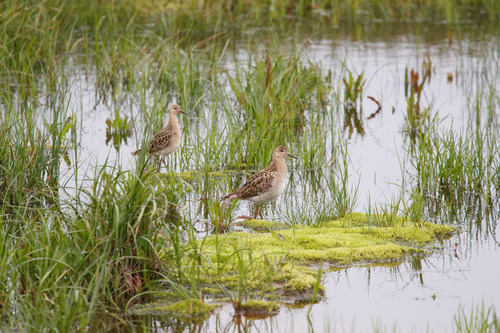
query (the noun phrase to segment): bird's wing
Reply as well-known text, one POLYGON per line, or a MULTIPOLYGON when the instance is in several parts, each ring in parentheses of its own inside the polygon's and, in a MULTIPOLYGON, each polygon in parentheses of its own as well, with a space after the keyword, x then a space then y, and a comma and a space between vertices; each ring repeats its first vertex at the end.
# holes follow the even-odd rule
POLYGON ((243 186, 234 192, 239 198, 244 199, 250 198, 258 195, 268 190, 271 186, 273 178, 276 176, 277 170, 276 166, 272 164, 262 170, 251 176, 243 186))
POLYGON ((152 139, 148 146, 148 151, 150 154, 154 154, 166 147, 169 146, 173 135, 173 129, 171 125, 169 123, 169 125, 156 134, 152 139))

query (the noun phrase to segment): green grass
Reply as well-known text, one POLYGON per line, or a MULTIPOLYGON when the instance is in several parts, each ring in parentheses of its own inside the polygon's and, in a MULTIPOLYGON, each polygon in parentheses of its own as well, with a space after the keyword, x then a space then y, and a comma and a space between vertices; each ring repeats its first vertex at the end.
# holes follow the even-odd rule
POLYGON ((326 25, 338 25, 344 22, 363 22, 367 20, 440 21, 455 23, 465 20, 497 19, 500 12, 499 3, 493 0, 476 0, 446 1, 430 0, 418 3, 414 1, 372 0, 348 1, 329 0, 317 1, 260 1, 250 3, 246 1, 227 2, 214 0, 201 3, 197 1, 154 1, 150 0, 113 2, 45 0, 41 1, 24 0, 20 1, 5 1, 0 8, 0 28, 3 38, 3 47, 0 52, 1 69, 12 69, 13 80, 25 80, 31 71, 48 71, 59 66, 61 52, 79 53, 87 60, 91 57, 107 71, 99 80, 118 83, 115 79, 116 74, 132 81, 132 76, 127 73, 131 65, 142 57, 123 52, 131 40, 142 40, 142 48, 146 53, 152 50, 160 65, 167 63, 163 60, 174 56, 175 52, 157 53, 158 43, 165 39, 180 45, 194 44, 205 47, 214 35, 227 32, 235 25, 241 30, 273 23, 284 24, 289 16, 324 21, 326 25))
POLYGON ((422 206, 421 210, 425 208, 427 214, 435 216, 444 213, 451 220, 458 219, 462 212, 469 214, 478 206, 489 207, 496 201, 496 194, 498 190, 497 174, 500 166, 498 156, 499 146, 494 134, 497 130, 493 128, 485 131, 477 132, 473 135, 457 134, 452 130, 441 133, 435 133, 431 132, 418 142, 417 146, 413 148, 410 153, 414 171, 409 174, 417 185, 414 191, 415 199, 414 204, 422 206))
MULTIPOLYGON (((342 101, 356 102, 362 94, 362 76, 345 79, 351 93, 342 94, 342 74, 330 73, 308 60, 305 51, 296 45, 285 47, 278 32, 271 28, 248 39, 249 60, 227 57, 235 39, 250 28, 272 23, 277 31, 295 24, 290 15, 306 20, 322 21, 327 26, 373 19, 416 21, 498 18, 499 8, 495 1, 439 1, 426 1, 417 8, 414 1, 369 1, 267 1, 251 2, 193 1, 102 1, 20 0, 0 3, 0 28, 2 39, 0 50, 0 267, 0 313, 4 330, 91 330, 104 312, 119 313, 169 288, 184 311, 206 310, 201 300, 206 290, 203 277, 207 266, 222 277, 229 266, 242 274, 223 288, 225 297, 244 305, 244 301, 263 292, 250 283, 256 271, 268 286, 287 274, 283 268, 292 258, 284 254, 263 256, 229 246, 229 241, 217 232, 230 231, 233 211, 222 211, 218 199, 238 187, 251 173, 269 164, 275 146, 285 144, 300 160, 288 162, 291 181, 297 180, 301 191, 312 203, 288 201, 277 209, 291 229, 262 236, 268 243, 278 244, 299 237, 301 229, 315 234, 331 220, 348 216, 357 205, 357 185, 349 171, 349 154, 344 137, 339 136, 342 101), (106 105, 110 139, 117 146, 131 134, 141 145, 165 124, 165 106, 175 101, 192 116, 180 119, 185 132, 180 149, 171 158, 172 171, 157 176, 143 155, 129 171, 109 161, 99 165, 81 161, 82 114, 92 110, 73 110, 73 89, 80 79, 87 83, 98 105, 106 105), (196 218, 206 222, 216 234, 205 240, 196 230, 196 218), (214 259, 202 251, 209 245, 214 247, 214 259), (218 265, 228 255, 227 268, 218 265)), ((413 185, 403 189, 411 198, 401 196, 371 214, 364 235, 376 232, 374 227, 395 227, 404 216, 421 225, 426 216, 450 222, 458 211, 465 221, 481 207, 494 212, 500 181, 497 126, 473 133, 438 132, 431 121, 424 129, 415 117, 408 123, 421 133, 408 147, 413 185)), ((311 269, 293 267, 292 285, 307 289, 319 285, 320 274, 311 269)), ((494 115, 497 109, 496 94, 470 97, 485 102, 467 106, 494 115)), ((374 251, 347 249, 363 260, 374 251)), ((408 103, 413 112, 420 95, 417 88, 408 103)), ((274 298, 278 290, 271 290, 264 296, 274 298)), ((336 260, 351 263, 342 253, 336 260)), ((318 250, 308 257, 322 259, 318 250)), ((266 308, 272 309, 275 303, 265 303, 266 308)), ((466 319, 457 320, 465 328, 466 319)))
POLYGON ((455 330, 460 333, 479 332, 498 332, 500 329, 500 318, 497 316, 495 308, 492 306, 486 309, 484 302, 479 305, 473 306, 470 313, 466 313, 465 308, 461 305, 454 317, 455 330))

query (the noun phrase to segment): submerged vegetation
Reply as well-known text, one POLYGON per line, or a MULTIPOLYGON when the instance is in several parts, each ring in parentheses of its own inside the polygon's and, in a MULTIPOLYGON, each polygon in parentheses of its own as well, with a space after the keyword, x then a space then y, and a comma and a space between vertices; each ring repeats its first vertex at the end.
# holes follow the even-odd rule
MULTIPOLYGON (((500 5, 493 0, 433 1, 315 1, 119 1, 20 0, 0 3, 0 30, 3 38, 0 50, 0 273, 0 329, 77 331, 106 329, 106 321, 126 310, 132 315, 166 313, 180 320, 204 320, 214 308, 209 299, 229 301, 240 311, 276 314, 279 301, 312 303, 321 292, 321 270, 312 265, 325 261, 333 265, 399 260, 411 254, 426 255, 426 245, 451 234, 451 223, 470 231, 474 224, 490 233, 498 205, 500 175, 497 116, 500 107, 497 82, 470 98, 478 103, 467 106, 478 114, 475 127, 466 133, 439 131, 432 103, 425 104, 425 91, 432 68, 421 81, 415 71, 406 72, 407 88, 406 150, 411 166, 405 175, 401 198, 365 215, 352 214, 357 204, 357 186, 349 167, 348 139, 341 135, 344 119, 350 132, 364 133, 362 107, 366 78, 344 67, 344 72, 328 71, 306 57, 307 44, 282 45, 280 30, 310 18, 327 27, 371 19, 460 22, 464 20, 499 19, 500 5), (286 222, 238 221, 235 206, 225 212, 218 199, 230 189, 239 187, 247 174, 268 164, 273 148, 285 141, 300 160, 291 165, 290 181, 298 186, 288 188, 309 200, 290 201, 278 209, 286 222), (106 119, 106 135, 101 142, 112 143, 118 153, 126 152, 128 140, 139 145, 163 126, 165 105, 174 102, 193 113, 193 118, 181 120, 185 133, 179 152, 172 156, 167 174, 156 174, 144 155, 132 167, 88 154, 97 142, 84 135, 93 129, 82 120, 89 114, 106 119), (243 59, 233 52, 236 35, 248 42, 243 59), (240 37, 258 26, 276 24, 262 33, 253 31, 249 39, 240 37), (256 233, 233 233, 237 228, 256 229, 256 233), (344 112, 354 113, 356 118, 343 118, 344 112), (147 301, 157 305, 140 308, 147 301)), ((456 325, 469 325, 461 313, 456 325)))

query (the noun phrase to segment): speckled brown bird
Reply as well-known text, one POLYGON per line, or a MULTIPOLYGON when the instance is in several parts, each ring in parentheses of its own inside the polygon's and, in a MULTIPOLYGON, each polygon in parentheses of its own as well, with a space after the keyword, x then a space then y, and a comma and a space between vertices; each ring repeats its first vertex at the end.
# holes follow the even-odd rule
POLYGON ((298 158, 289 153, 286 147, 282 146, 278 146, 273 153, 273 160, 271 164, 265 168, 250 177, 244 185, 232 193, 223 198, 224 207, 228 207, 231 201, 236 198, 250 201, 256 203, 257 207, 253 218, 255 219, 259 213, 262 220, 262 214, 260 209, 261 204, 267 202, 274 200, 284 191, 288 174, 286 164, 284 158, 287 156, 297 159, 298 158))
MULTIPOLYGON (((188 115, 190 115, 183 111, 179 105, 174 104, 170 107, 169 120, 167 126, 158 132, 151 140, 147 148, 148 155, 149 154, 161 156, 162 161, 166 168, 165 157, 170 154, 179 147, 181 139, 181 133, 177 117, 177 114, 182 113, 188 115)), ((138 155, 142 150, 138 150, 131 154, 134 155, 138 155)), ((160 161, 158 161, 158 171, 161 166, 160 161)))

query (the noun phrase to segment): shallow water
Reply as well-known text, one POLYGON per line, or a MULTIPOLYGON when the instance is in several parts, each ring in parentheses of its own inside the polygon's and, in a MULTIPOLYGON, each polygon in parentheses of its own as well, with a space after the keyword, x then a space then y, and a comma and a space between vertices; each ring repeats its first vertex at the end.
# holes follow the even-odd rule
MULTIPOLYGON (((408 136, 403 134, 406 103, 404 95, 404 70, 413 68, 420 70, 424 60, 429 56, 434 70, 429 84, 424 90, 423 105, 433 104, 432 111, 439 115, 439 127, 445 129, 451 126, 458 131, 471 131, 477 118, 470 104, 478 90, 486 89, 491 82, 493 89, 500 89, 499 52, 498 32, 489 32, 480 27, 473 27, 465 32, 438 24, 427 24, 423 26, 371 24, 361 28, 362 32, 336 29, 318 32, 304 30, 288 42, 305 43, 303 56, 318 64, 327 72, 342 73, 347 69, 355 73, 363 72, 367 82, 362 102, 365 136, 354 133, 347 141, 350 162, 351 185, 357 188, 358 197, 355 211, 366 212, 369 206, 387 203, 399 195, 405 177, 403 172, 404 146, 408 136), (382 105, 382 111, 373 119, 366 118, 378 108, 367 96, 374 96, 382 105)), ((438 250, 426 259, 405 261, 397 266, 354 267, 324 273, 325 299, 313 307, 310 318, 306 315, 307 309, 288 309, 283 307, 277 316, 259 320, 234 319, 232 306, 226 306, 218 310, 215 315, 198 327, 203 331, 234 331, 244 327, 261 331, 290 332, 317 331, 350 331, 363 332, 378 328, 403 332, 452 331, 454 315, 461 303, 468 313, 472 305, 484 302, 486 307, 493 305, 500 310, 500 264, 500 248, 494 236, 499 217, 498 212, 492 214, 493 222, 489 233, 484 230, 463 230, 452 238, 443 242, 438 250)), ((79 141, 79 160, 86 161, 79 174, 80 179, 93 174, 92 167, 97 164, 116 163, 127 169, 136 163, 129 153, 135 150, 144 133, 136 132, 118 149, 105 143, 106 119, 113 116, 115 106, 99 102, 95 95, 95 86, 91 76, 84 79, 81 73, 73 73, 74 87, 70 109, 81 112, 79 141)), ((308 172, 298 169, 291 163, 292 174, 286 193, 274 204, 270 204, 265 211, 265 218, 286 221, 287 201, 308 206, 308 172)), ((226 67, 231 68, 235 60, 241 63, 248 59, 246 51, 246 38, 253 36, 250 32, 235 43, 235 48, 227 58, 226 67)), ((195 212, 199 197, 196 192, 187 197, 188 211, 195 212)), ((250 215, 253 206, 240 201, 236 215, 250 215)), ((137 106, 131 103, 131 114, 137 113, 137 106)), ((500 92, 494 91, 493 98, 498 98, 500 92)), ((480 118, 486 121, 487 115, 481 114, 480 118)), ((345 137, 340 125, 338 132, 345 137)), ((181 126, 186 123, 181 117, 181 126)))
POLYGON ((458 246, 458 258, 455 257, 454 244, 458 237, 443 243, 444 249, 429 257, 415 262, 405 262, 395 267, 353 267, 335 272, 326 273, 324 277, 326 293, 325 300, 313 306, 309 321, 307 317, 307 308, 299 310, 283 309, 275 318, 267 319, 267 323, 252 323, 255 327, 273 326, 274 332, 301 332, 310 331, 321 332, 328 331, 367 332, 377 328, 390 331, 395 328, 397 332, 421 332, 429 329, 436 332, 452 332, 453 316, 457 311, 459 304, 464 304, 467 314, 472 305, 483 301, 487 304, 499 304, 500 287, 495 272, 491 272, 491 264, 499 259, 500 252, 497 246, 484 244, 478 250, 468 254, 464 249, 468 244, 458 246), (492 274, 483 274, 487 270, 492 274))

